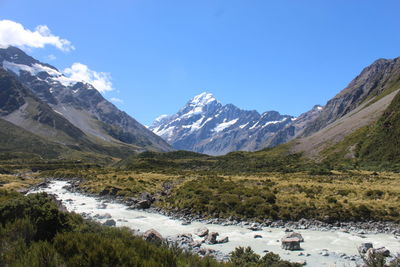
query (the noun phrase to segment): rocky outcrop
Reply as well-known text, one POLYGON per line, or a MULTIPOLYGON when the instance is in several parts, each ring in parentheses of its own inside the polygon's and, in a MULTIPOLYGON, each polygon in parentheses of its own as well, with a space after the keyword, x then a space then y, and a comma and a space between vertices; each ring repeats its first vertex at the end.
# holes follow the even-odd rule
POLYGON ((356 108, 362 103, 369 100, 375 96, 381 95, 384 91, 389 91, 393 89, 392 86, 398 83, 398 78, 400 75, 400 58, 396 58, 391 60, 387 59, 381 59, 377 60, 372 64, 364 69, 350 84, 333 98, 327 102, 318 118, 309 124, 304 131, 304 136, 310 135, 325 127, 329 124, 337 120, 356 108))

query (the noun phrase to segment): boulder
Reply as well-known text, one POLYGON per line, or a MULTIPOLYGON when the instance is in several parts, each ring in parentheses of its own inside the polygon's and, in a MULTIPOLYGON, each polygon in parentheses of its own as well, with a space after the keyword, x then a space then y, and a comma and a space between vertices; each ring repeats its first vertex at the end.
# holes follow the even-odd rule
POLYGON ((108 213, 106 213, 102 215, 98 215, 97 218, 100 219, 110 219, 112 216, 108 213))
POLYGON ((154 196, 151 194, 147 192, 143 192, 141 195, 141 200, 147 200, 151 203, 153 203, 155 200, 154 196))
POLYGON ((324 251, 320 253, 322 254, 320 255, 325 256, 329 256, 329 255, 328 251, 324 251))
POLYGON ((301 250, 300 243, 300 239, 296 237, 290 238, 283 237, 281 241, 281 245, 282 249, 293 251, 296 250, 301 250))
POLYGON ((151 207, 151 202, 148 200, 140 200, 135 206, 136 208, 141 209, 147 209, 151 207))
POLYGON ((253 236, 255 237, 253 238, 262 238, 262 236, 257 234, 253 236))
POLYGON ((363 254, 367 253, 368 249, 373 248, 373 244, 371 243, 363 243, 358 247, 358 252, 361 254, 363 254))
POLYGON ((300 233, 294 232, 290 232, 284 237, 287 238, 298 238, 300 242, 304 242, 304 239, 300 233))
POLYGON ((209 229, 205 227, 201 228, 200 228, 196 230, 195 234, 200 237, 204 237, 208 235, 209 231, 209 229))
POLYGON ((377 249, 372 248, 368 249, 366 254, 368 258, 373 257, 375 255, 379 254, 385 257, 390 257, 390 252, 387 248, 383 247, 379 247, 381 248, 375 248, 377 249))
POLYGON ((103 203, 100 204, 96 206, 98 207, 96 208, 101 209, 106 209, 107 207, 107 205, 103 203))
POLYGON ((107 221, 102 224, 105 226, 111 226, 109 227, 113 226, 116 226, 116 224, 115 220, 111 219, 107 220, 105 220, 107 221))
POLYGON ((255 223, 251 224, 251 225, 248 229, 252 230, 253 231, 260 231, 262 230, 262 226, 261 228, 260 224, 256 223, 255 223))
POLYGON ((388 249, 384 247, 381 247, 376 249, 376 253, 378 253, 384 256, 385 257, 390 257, 390 250, 388 250, 388 249))
POLYGON ((217 241, 217 236, 219 236, 219 233, 215 232, 212 232, 208 233, 208 234, 204 240, 205 243, 208 244, 215 244, 219 243, 217 241))
POLYGON ((229 238, 227 236, 222 239, 218 240, 217 239, 217 243, 219 243, 220 244, 229 242, 229 238))
POLYGON ((164 239, 160 233, 153 229, 148 229, 143 235, 143 239, 150 242, 159 243, 163 242, 164 239))
POLYGON ((118 191, 122 190, 119 188, 113 187, 109 187, 107 188, 106 188, 101 191, 100 191, 99 195, 101 196, 110 195, 114 196, 117 195, 118 191))

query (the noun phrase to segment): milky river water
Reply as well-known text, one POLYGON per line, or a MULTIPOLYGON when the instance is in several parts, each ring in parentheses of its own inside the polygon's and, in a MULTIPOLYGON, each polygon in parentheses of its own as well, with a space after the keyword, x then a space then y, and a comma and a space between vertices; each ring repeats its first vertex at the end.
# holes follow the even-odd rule
POLYGON ((65 181, 52 181, 48 187, 34 190, 29 193, 44 192, 55 194, 63 203, 68 210, 81 214, 86 213, 96 220, 102 223, 108 219, 95 219, 94 216, 108 214, 115 220, 117 226, 126 226, 135 230, 145 231, 152 228, 158 231, 164 237, 185 233, 191 233, 195 240, 201 240, 193 234, 198 228, 206 227, 212 232, 219 232, 219 238, 229 236, 229 242, 224 244, 208 245, 203 244, 202 247, 214 249, 227 254, 239 246, 250 246, 257 254, 264 255, 266 250, 279 254, 281 258, 292 261, 306 261, 308 266, 322 267, 327 266, 356 266, 356 262, 351 256, 358 255, 357 248, 361 243, 370 242, 376 247, 386 247, 393 253, 400 252, 400 240, 389 234, 366 234, 361 237, 353 233, 337 231, 294 230, 301 233, 305 243, 301 243, 302 251, 288 251, 281 249, 280 239, 285 235, 284 229, 266 227, 259 231, 253 231, 241 226, 224 226, 216 224, 207 224, 203 222, 193 222, 188 225, 182 225, 182 221, 170 218, 161 214, 129 209, 126 205, 115 203, 109 203, 102 199, 78 193, 70 192, 64 188, 69 183, 65 181), (263 236, 261 238, 254 238, 255 234, 263 236), (102 203, 106 203, 106 208, 102 207, 102 203))

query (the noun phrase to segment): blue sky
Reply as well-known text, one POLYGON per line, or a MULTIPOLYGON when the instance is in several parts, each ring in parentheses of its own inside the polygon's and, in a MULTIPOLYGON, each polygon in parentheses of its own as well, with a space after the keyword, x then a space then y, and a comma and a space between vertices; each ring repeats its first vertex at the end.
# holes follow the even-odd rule
POLYGON ((50 45, 40 48, 28 48, 28 53, 63 70, 78 62, 87 65, 92 71, 110 73, 113 90, 102 93, 107 99, 117 98, 123 101, 114 103, 142 123, 149 125, 157 115, 174 113, 192 97, 204 91, 212 92, 223 104, 232 103, 243 109, 254 109, 259 111, 276 110, 284 114, 297 115, 308 110, 315 104, 323 104, 343 88, 365 67, 378 58, 392 58, 400 56, 400 22, 399 17, 400 1, 379 1, 365 0, 353 1, 289 0, 265 1, 211 0, 193 1, 117 0, 113 1, 51 0, 0 0, 0 20, 12 20, 33 31, 38 25, 47 25, 53 34, 71 42, 75 49, 67 52, 50 45))

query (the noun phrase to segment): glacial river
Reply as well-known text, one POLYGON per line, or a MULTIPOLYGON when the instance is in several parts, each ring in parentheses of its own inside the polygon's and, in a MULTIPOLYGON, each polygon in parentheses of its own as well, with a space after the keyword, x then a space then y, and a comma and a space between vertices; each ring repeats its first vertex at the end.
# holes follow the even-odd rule
MULTIPOLYGON (((400 240, 389 234, 366 234, 361 237, 353 233, 335 231, 294 230, 302 234, 305 242, 301 243, 302 251, 288 251, 281 249, 280 239, 285 235, 284 229, 266 227, 259 231, 253 231, 241 226, 225 226, 200 222, 193 222, 188 225, 182 225, 182 221, 170 218, 166 216, 141 210, 132 210, 123 204, 106 202, 106 208, 100 206, 104 200, 79 193, 73 193, 63 188, 69 183, 65 181, 52 181, 48 187, 35 190, 29 193, 44 192, 54 194, 60 199, 69 211, 89 214, 93 219, 97 215, 109 214, 116 222, 116 226, 126 226, 135 230, 145 231, 152 228, 158 231, 164 237, 185 233, 191 233, 195 240, 201 240, 193 234, 198 228, 207 227, 210 231, 219 233, 219 238, 229 236, 229 243, 210 245, 203 244, 202 247, 214 249, 227 254, 239 246, 250 246, 257 254, 264 255, 266 250, 279 254, 281 258, 295 262, 306 261, 308 266, 322 267, 327 266, 356 266, 356 262, 352 256, 358 255, 357 248, 361 243, 372 242, 375 248, 384 246, 390 250, 393 254, 400 253, 400 240), (255 234, 263 236, 261 238, 254 238, 255 234)), ((95 219, 102 223, 108 219, 95 219)))

